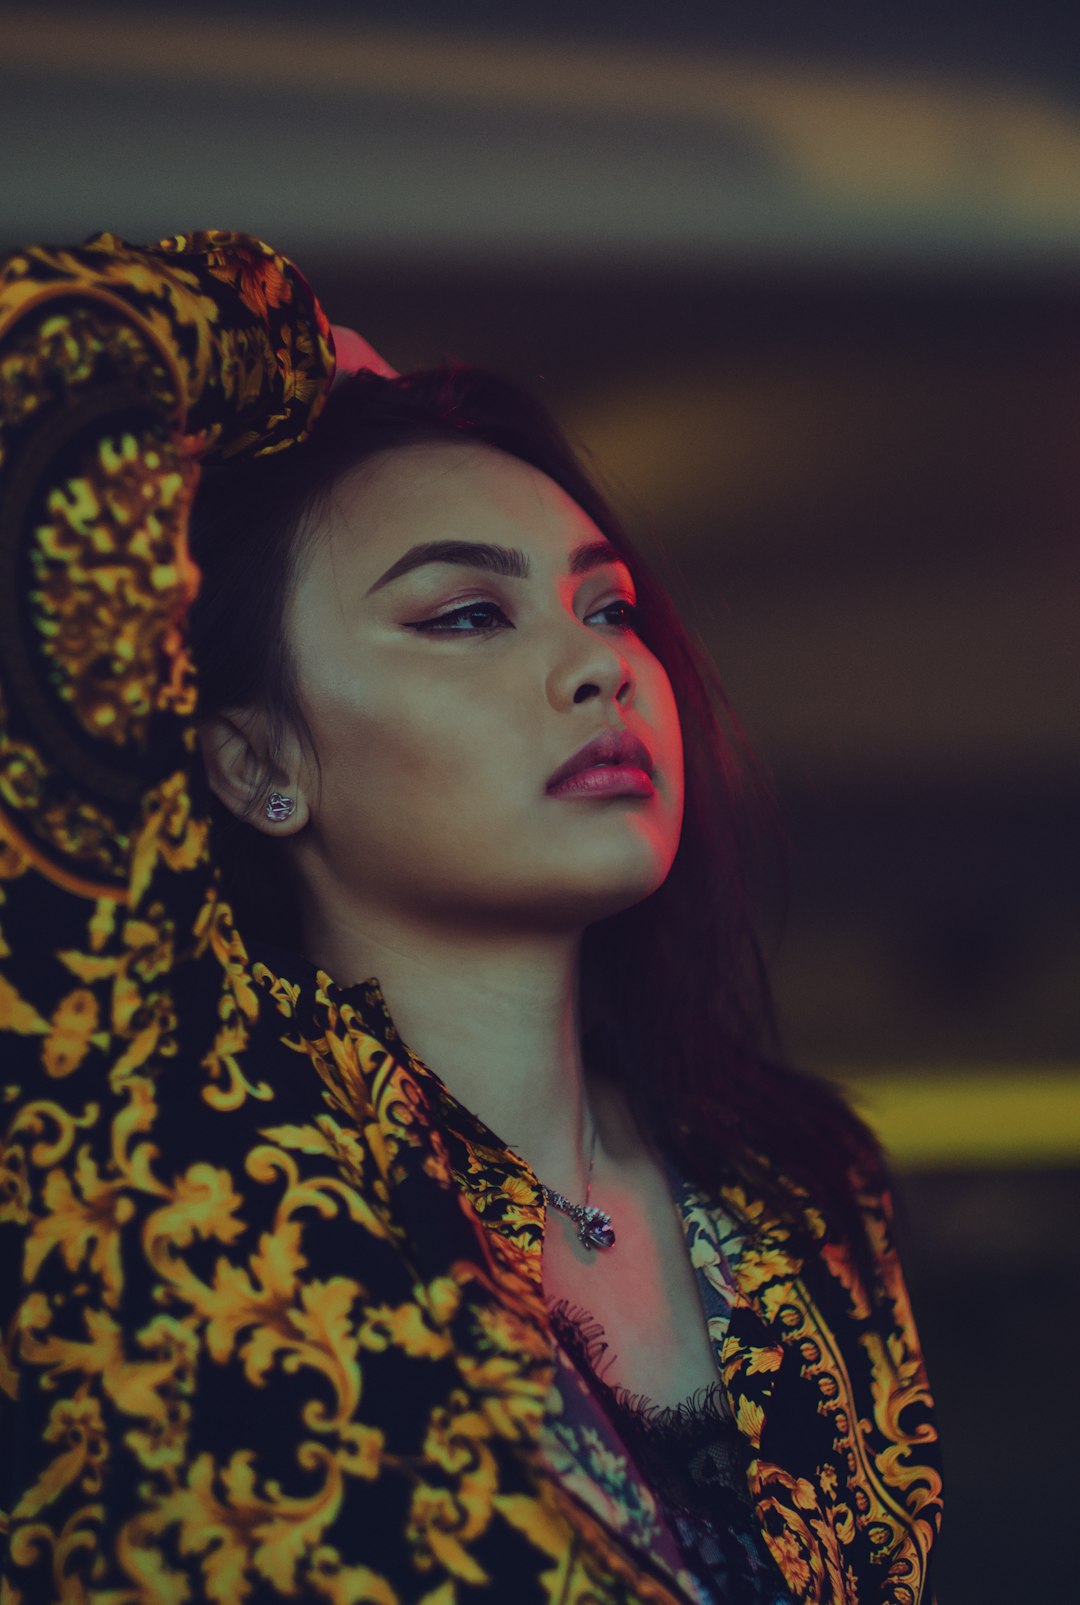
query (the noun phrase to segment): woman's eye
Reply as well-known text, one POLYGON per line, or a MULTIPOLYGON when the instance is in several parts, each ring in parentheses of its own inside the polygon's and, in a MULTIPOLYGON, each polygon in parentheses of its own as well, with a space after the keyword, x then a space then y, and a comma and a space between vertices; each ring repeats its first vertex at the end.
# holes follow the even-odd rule
MULTIPOLYGON (((483 634, 499 627, 491 623, 481 625, 476 628, 465 627, 465 621, 479 615, 497 614, 505 623, 510 624, 504 612, 498 605, 490 603, 468 604, 432 618, 412 624, 411 628, 431 632, 483 634)), ((635 605, 624 599, 616 601, 597 611, 601 613, 608 613, 620 608, 625 610, 624 617, 617 627, 633 629, 637 622, 638 610, 635 605)))
POLYGON ((636 628, 639 617, 639 611, 636 605, 625 599, 621 599, 607 605, 601 612, 609 612, 620 607, 626 611, 621 622, 621 627, 632 630, 636 628))
POLYGON ((449 633, 484 633, 496 626, 490 624, 481 626, 477 629, 457 629, 458 622, 479 614, 499 614, 501 618, 506 619, 505 612, 495 604, 487 603, 478 603, 463 606, 433 618, 415 623, 411 627, 418 630, 431 631, 445 631, 449 633))

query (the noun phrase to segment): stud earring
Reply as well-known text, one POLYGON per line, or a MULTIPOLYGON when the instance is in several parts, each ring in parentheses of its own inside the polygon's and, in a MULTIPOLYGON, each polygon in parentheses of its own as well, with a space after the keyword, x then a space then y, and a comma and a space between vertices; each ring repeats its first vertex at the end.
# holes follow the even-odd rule
POLYGON ((271 791, 265 806, 265 814, 267 818, 275 822, 281 822, 289 819, 295 810, 295 801, 289 797, 277 791, 271 791))

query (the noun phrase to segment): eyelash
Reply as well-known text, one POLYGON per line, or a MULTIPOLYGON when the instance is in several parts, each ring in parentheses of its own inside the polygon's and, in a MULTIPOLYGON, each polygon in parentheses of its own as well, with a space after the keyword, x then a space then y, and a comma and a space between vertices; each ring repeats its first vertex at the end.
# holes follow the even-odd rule
MULTIPOLYGON (((481 612, 497 612, 506 620, 505 611, 496 604, 484 602, 463 605, 446 613, 427 620, 411 624, 409 628, 430 633, 454 633, 484 635, 498 627, 490 624, 474 630, 457 630, 440 628, 446 621, 481 612)), ((639 608, 625 599, 619 599, 596 611, 608 612, 621 606, 629 611, 627 621, 616 627, 634 631, 639 617, 639 608)))

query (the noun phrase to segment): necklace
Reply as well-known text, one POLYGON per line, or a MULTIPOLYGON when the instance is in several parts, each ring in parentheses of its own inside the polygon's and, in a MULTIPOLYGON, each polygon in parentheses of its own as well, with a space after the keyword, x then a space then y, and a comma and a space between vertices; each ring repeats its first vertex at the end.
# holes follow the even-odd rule
POLYGON ((560 1193, 540 1184, 547 1202, 577 1223, 579 1240, 586 1249, 608 1248, 614 1245, 615 1235, 609 1215, 589 1203, 597 1134, 596 1122, 593 1117, 593 1129, 584 1206, 575 1204, 560 1193))

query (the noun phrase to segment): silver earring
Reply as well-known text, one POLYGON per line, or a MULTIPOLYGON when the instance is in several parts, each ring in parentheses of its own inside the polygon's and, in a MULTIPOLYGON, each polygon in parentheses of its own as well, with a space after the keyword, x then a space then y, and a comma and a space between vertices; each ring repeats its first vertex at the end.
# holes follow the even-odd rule
POLYGON ((265 813, 267 818, 275 822, 281 822, 289 819, 295 810, 295 801, 289 797, 277 791, 271 791, 265 806, 265 813))

